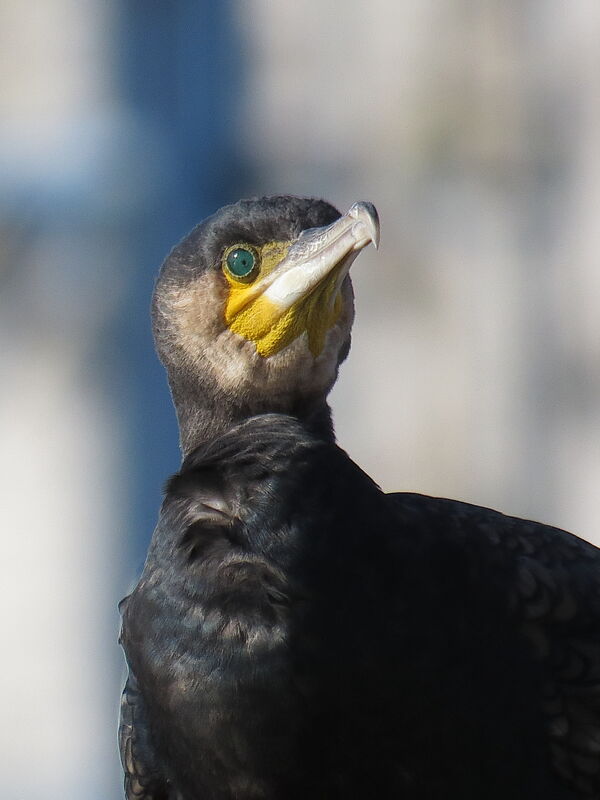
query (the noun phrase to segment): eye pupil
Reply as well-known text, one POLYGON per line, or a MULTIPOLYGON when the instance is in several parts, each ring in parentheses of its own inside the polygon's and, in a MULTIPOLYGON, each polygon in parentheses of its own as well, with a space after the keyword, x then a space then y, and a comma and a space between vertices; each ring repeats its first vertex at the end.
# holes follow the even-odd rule
POLYGON ((236 248, 227 255, 227 266, 231 274, 235 277, 243 278, 248 276, 254 268, 255 262, 255 256, 251 251, 244 248, 236 248))

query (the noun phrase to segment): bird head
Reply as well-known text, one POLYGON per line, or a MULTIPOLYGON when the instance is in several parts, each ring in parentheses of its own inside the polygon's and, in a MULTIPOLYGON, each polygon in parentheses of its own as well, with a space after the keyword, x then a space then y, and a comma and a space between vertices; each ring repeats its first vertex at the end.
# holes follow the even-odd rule
POLYGON ((306 416, 323 407, 336 378, 339 365, 348 353, 354 312, 352 287, 348 272, 359 251, 372 242, 377 246, 379 231, 377 213, 370 203, 356 202, 344 216, 323 200, 277 196, 242 201, 225 207, 198 225, 169 255, 160 272, 153 298, 153 328, 159 356, 167 370, 180 423, 183 451, 233 421, 252 414, 274 411, 306 416))

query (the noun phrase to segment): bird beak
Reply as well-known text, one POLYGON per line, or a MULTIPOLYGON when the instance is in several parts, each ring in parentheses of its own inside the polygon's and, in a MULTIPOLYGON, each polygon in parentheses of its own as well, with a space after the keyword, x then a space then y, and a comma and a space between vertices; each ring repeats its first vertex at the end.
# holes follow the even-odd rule
POLYGON ((377 249, 379 241, 379 220, 375 207, 369 202, 355 202, 348 212, 333 223, 325 227, 305 230, 292 244, 284 258, 269 275, 255 284, 255 290, 281 311, 285 311, 306 296, 328 276, 335 272, 335 286, 332 296, 337 292, 359 252, 371 242, 377 249))
POLYGON ((328 226, 304 230, 297 239, 290 243, 281 260, 248 286, 231 287, 225 310, 225 322, 234 333, 255 342, 257 351, 262 357, 268 357, 278 352, 306 331, 310 350, 316 358, 323 349, 328 330, 335 324, 343 309, 342 285, 353 262, 360 251, 371 242, 377 247, 379 238, 379 223, 377 213, 373 205, 365 202, 356 202, 346 214, 328 226))

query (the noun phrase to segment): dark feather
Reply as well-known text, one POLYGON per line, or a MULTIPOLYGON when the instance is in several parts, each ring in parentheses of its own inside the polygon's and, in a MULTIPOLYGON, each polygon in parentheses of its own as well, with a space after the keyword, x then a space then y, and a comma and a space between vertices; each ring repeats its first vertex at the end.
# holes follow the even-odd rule
POLYGON ((124 613, 124 646, 156 727, 156 745, 165 752, 183 797, 356 798, 370 796, 452 798, 598 798, 599 697, 598 550, 567 533, 465 504, 414 495, 384 495, 337 446, 310 435, 292 418, 269 415, 247 421, 193 452, 170 487, 142 579, 124 613), (202 542, 202 558, 189 559, 191 542, 202 542))
POLYGON ((124 787, 126 800, 170 800, 171 794, 158 766, 150 739, 150 733, 144 710, 144 705, 134 676, 130 673, 122 695, 119 731, 119 746, 124 775, 124 787))

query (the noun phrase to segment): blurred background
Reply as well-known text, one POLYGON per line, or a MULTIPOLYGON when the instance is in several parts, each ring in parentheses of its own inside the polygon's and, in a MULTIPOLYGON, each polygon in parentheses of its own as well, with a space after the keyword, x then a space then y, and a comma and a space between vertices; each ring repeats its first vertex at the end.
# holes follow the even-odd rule
POLYGON ((353 271, 358 306, 353 349, 332 397, 340 444, 384 487, 451 496, 560 525, 599 543, 600 417, 600 5, 596 0, 400 0, 196 1, 47 0, 34 3, 0 0, 0 435, 2 664, 0 668, 2 793, 9 800, 115 800, 122 795, 114 732, 122 673, 116 605, 137 578, 157 513, 163 480, 178 466, 177 432, 165 379, 153 352, 147 313, 154 276, 168 249, 199 219, 238 197, 279 192, 323 196, 345 210, 357 198, 374 201, 382 218, 382 249, 365 251, 353 271))

